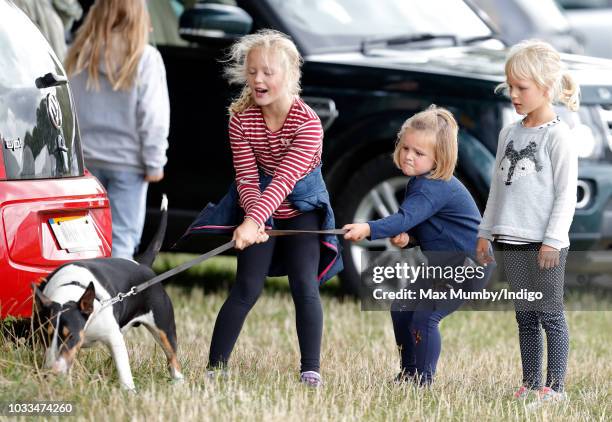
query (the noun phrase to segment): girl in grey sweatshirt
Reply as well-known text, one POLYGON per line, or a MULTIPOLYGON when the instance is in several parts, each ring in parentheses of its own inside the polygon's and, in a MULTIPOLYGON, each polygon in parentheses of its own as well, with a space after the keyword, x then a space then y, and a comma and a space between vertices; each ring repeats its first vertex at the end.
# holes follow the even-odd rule
POLYGON ((111 205, 113 224, 113 256, 131 259, 139 243, 144 223, 148 183, 161 181, 166 160, 170 114, 165 69, 160 53, 148 44, 150 23, 145 0, 107 0, 96 2, 89 11, 88 15, 67 55, 66 64, 78 114, 86 168, 97 177, 107 190, 111 205))
POLYGON ((495 241, 504 253, 506 278, 513 290, 542 291, 543 299, 535 304, 515 301, 523 375, 522 385, 514 395, 516 399, 527 399, 536 390, 536 403, 565 399, 564 383, 569 347, 568 330, 563 310, 563 290, 565 265, 569 244, 568 234, 575 210, 578 161, 571 130, 554 112, 552 102, 561 102, 574 112, 579 106, 579 88, 569 74, 564 73, 559 54, 547 43, 531 40, 522 42, 511 49, 505 65, 506 81, 497 88, 507 90, 516 112, 526 117, 506 127, 500 132, 494 172, 485 212, 479 228, 476 254, 481 263, 491 262, 492 258, 489 254, 490 241, 495 241), (542 326, 546 334, 548 349, 547 381, 542 385, 542 357, 543 353, 542 326))

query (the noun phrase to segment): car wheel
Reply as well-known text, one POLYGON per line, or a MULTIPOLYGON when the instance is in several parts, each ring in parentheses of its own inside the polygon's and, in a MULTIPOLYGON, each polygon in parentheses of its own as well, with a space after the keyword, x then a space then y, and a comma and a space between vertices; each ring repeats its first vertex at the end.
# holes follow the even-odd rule
MULTIPOLYGON (((351 222, 365 222, 376 219, 383 218, 396 212, 403 199, 406 185, 409 178, 402 175, 393 163, 390 155, 382 155, 364 164, 349 180, 344 190, 335 202, 335 209, 338 219, 339 227, 351 222)), ((388 238, 371 241, 351 242, 345 241, 343 250, 344 270, 341 275, 342 287, 346 293, 357 295, 361 286, 360 275, 362 270, 373 264, 370 259, 375 255, 377 262, 389 261, 391 254, 395 255, 400 250, 393 246, 388 238), (379 252, 369 256, 363 252, 379 252)), ((416 264, 422 260, 418 248, 413 248, 408 255, 414 255, 408 258, 416 264)))

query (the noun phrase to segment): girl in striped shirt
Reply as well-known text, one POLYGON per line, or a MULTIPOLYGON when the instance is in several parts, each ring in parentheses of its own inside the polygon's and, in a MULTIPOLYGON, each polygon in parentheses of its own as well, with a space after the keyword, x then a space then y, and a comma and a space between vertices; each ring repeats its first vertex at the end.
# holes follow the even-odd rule
POLYGON ((296 47, 288 37, 276 31, 264 30, 245 36, 233 45, 230 54, 230 63, 226 70, 229 81, 244 85, 242 93, 230 106, 229 135, 239 204, 244 213, 244 219, 232 234, 239 250, 236 281, 216 320, 209 356, 209 376, 216 374, 214 370, 225 367, 245 319, 261 292, 273 258, 280 258, 288 274, 291 291, 296 309, 296 322, 301 358, 301 382, 316 387, 322 384, 319 372, 322 329, 322 311, 318 289, 320 248, 319 236, 303 235, 268 238, 264 231, 268 223, 279 229, 295 229, 318 230, 322 224, 322 213, 317 209, 304 212, 291 202, 291 194, 299 181, 316 172, 328 204, 329 200, 320 173, 323 131, 318 115, 299 97, 301 57, 296 47), (262 186, 262 177, 270 180, 266 186, 262 186))

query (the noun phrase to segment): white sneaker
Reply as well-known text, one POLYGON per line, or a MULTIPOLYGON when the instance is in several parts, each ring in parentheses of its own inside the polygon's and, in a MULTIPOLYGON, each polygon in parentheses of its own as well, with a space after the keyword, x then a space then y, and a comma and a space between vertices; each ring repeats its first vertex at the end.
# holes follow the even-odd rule
POLYGON ((549 387, 542 387, 538 392, 536 400, 528 404, 526 407, 529 410, 534 410, 548 403, 558 403, 563 402, 568 400, 568 395, 564 392, 558 392, 549 387))
POLYGON ((321 376, 318 372, 314 371, 305 371, 300 374, 300 381, 310 387, 317 388, 322 386, 323 382, 321 376))
POLYGON ((538 391, 538 397, 540 401, 545 402, 555 402, 564 401, 568 399, 566 392, 558 392, 549 387, 544 387, 538 391))
POLYGON ((207 379, 212 380, 226 379, 229 378, 229 371, 226 369, 214 369, 210 370, 211 369, 207 370, 205 375, 207 379))

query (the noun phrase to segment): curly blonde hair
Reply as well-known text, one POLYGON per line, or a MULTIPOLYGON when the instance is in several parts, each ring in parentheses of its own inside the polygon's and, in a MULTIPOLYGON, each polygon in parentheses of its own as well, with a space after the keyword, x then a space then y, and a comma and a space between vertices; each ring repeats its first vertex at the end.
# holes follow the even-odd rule
POLYGON ((277 54, 285 72, 285 82, 290 95, 297 95, 302 91, 300 86, 302 58, 294 43, 290 40, 288 36, 278 31, 265 29, 243 37, 233 44, 226 59, 228 63, 224 70, 224 74, 230 83, 243 85, 241 93, 232 102, 229 107, 230 114, 239 113, 254 104, 251 90, 247 84, 247 57, 252 50, 258 48, 277 54))
MULTIPOLYGON (((526 79, 534 81, 537 86, 547 90, 551 103, 562 103, 572 111, 577 111, 580 104, 580 90, 579 86, 570 74, 566 71, 559 54, 550 44, 539 40, 525 40, 513 46, 508 53, 505 65, 505 74, 513 76, 519 79, 526 79)), ((500 83, 495 89, 495 92, 508 91, 508 82, 500 83)))
POLYGON ((422 131, 431 135, 434 141, 434 167, 428 178, 433 179, 450 180, 454 172, 457 161, 458 153, 458 143, 457 139, 458 131, 458 125, 451 112, 444 108, 431 105, 425 110, 415 114, 404 122, 397 135, 395 147, 393 154, 393 162, 399 168, 401 168, 400 159, 400 153, 402 146, 402 138, 409 131, 422 131))

